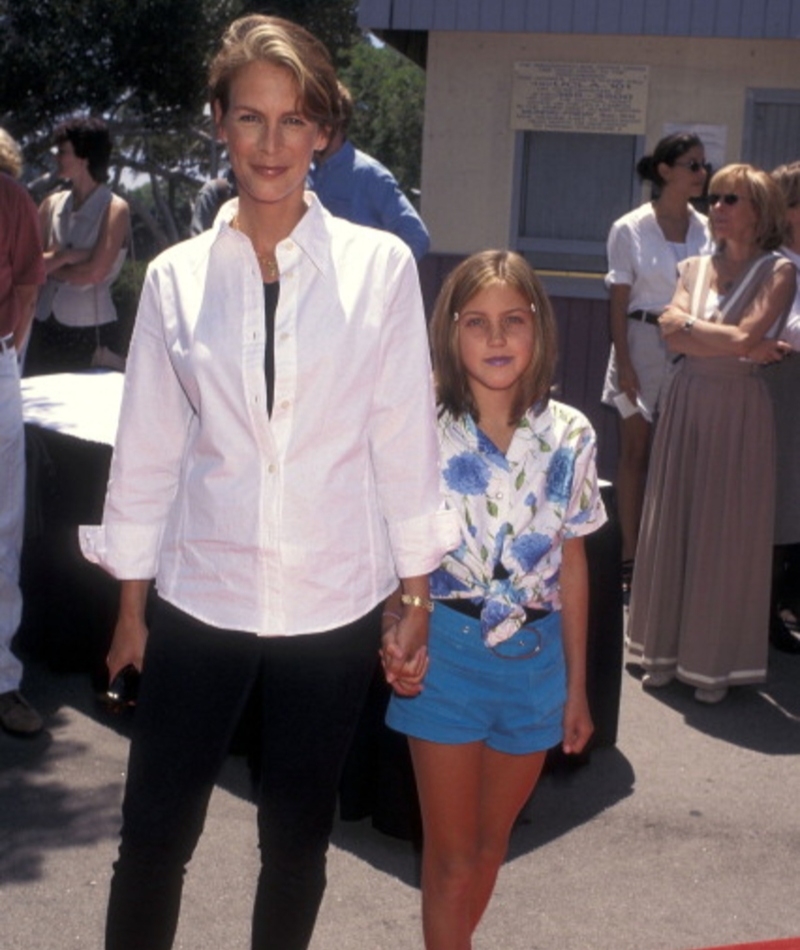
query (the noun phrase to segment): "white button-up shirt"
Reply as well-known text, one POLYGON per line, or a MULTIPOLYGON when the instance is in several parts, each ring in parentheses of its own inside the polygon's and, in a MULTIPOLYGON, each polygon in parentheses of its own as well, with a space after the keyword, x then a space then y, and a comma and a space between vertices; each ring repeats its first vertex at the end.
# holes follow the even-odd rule
POLYGON ((267 417, 264 354, 266 337, 262 278, 251 243, 230 225, 237 201, 224 207, 213 229, 160 255, 148 269, 130 351, 123 400, 102 526, 81 529, 83 553, 121 579, 155 578, 161 597, 208 624, 270 635, 311 633, 336 628, 365 614, 396 587, 397 578, 429 573, 458 541, 458 528, 440 498, 435 413, 423 310, 414 258, 398 238, 331 217, 309 193, 308 210, 294 232, 275 249, 281 276, 275 324, 275 397, 272 418, 267 417))
POLYGON ((712 252, 706 217, 689 208, 689 224, 685 246, 674 245, 667 241, 657 221, 652 205, 648 202, 622 216, 612 225, 607 242, 608 270, 605 280, 607 286, 621 284, 631 286, 628 311, 643 310, 659 313, 671 302, 678 283, 677 264, 684 258, 712 252))

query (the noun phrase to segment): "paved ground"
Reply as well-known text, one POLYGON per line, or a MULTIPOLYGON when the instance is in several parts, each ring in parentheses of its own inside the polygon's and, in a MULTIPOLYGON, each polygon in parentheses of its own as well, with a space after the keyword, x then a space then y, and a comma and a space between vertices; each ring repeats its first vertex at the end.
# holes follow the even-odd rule
MULTIPOLYGON (((688 688, 676 685, 654 695, 643 693, 635 676, 625 672, 618 746, 593 752, 589 765, 566 776, 547 775, 527 807, 488 914, 475 941, 475 950, 683 950, 710 945, 800 935, 800 807, 800 658, 772 654, 770 680, 765 688, 741 688, 718 708, 696 705, 688 688)), ((114 853, 127 744, 124 721, 110 718, 95 707, 87 677, 28 668, 27 692, 47 717, 47 733, 27 742, 0 733, 0 939, 3 950, 101 948, 105 897, 114 853)), ((417 862, 412 846, 379 834, 366 822, 338 825, 329 862, 330 882, 312 950, 410 950, 419 948, 417 862)), ((188 950, 246 950, 249 916, 256 865, 253 809, 246 799, 247 781, 241 761, 233 758, 212 803, 207 829, 188 876, 178 947, 188 950)))

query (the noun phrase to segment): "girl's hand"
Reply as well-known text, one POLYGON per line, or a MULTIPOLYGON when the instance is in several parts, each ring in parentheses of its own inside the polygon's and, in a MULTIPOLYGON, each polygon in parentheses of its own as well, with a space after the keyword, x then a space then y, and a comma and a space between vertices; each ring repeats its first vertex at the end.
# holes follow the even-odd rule
POLYGON ((564 710, 563 727, 564 736, 562 745, 563 751, 567 754, 578 754, 583 751, 594 730, 593 724, 585 691, 581 690, 578 695, 568 695, 564 710))

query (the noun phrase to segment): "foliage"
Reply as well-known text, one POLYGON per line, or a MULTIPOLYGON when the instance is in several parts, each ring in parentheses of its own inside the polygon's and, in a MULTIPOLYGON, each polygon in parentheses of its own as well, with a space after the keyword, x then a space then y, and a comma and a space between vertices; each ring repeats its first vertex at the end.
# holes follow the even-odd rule
POLYGON ((388 46, 377 47, 365 38, 351 47, 349 63, 339 72, 354 98, 354 116, 349 136, 357 147, 377 158, 391 170, 404 190, 409 193, 419 189, 421 169, 421 144, 424 110, 425 76, 422 69, 388 46))
MULTIPOLYGON (((29 177, 52 171, 51 147, 53 126, 69 115, 93 113, 108 120, 116 144, 112 162, 112 186, 132 201, 137 257, 145 257, 188 234, 192 198, 203 181, 218 174, 219 155, 206 105, 206 78, 208 63, 225 25, 237 16, 253 11, 280 15, 304 24, 327 44, 357 103, 351 135, 355 143, 390 167, 406 190, 418 187, 424 75, 389 47, 377 49, 361 37, 356 23, 356 0, 39 0, 0 0, 0 123, 23 143, 29 177)), ((49 175, 41 180, 38 197, 55 184, 49 175)))
POLYGON ((133 260, 128 257, 111 289, 112 297, 117 313, 120 338, 118 342, 118 350, 122 355, 126 355, 135 319, 139 298, 144 280, 147 262, 143 260, 133 260))

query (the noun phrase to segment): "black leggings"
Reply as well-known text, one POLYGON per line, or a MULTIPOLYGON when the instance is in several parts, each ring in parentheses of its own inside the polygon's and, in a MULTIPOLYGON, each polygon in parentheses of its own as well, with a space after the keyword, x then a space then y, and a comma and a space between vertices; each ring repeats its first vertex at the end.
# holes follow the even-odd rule
POLYGON ((159 600, 154 609, 132 739, 123 811, 122 839, 111 885, 106 934, 106 950, 167 950, 172 946, 178 920, 184 871, 203 829, 209 798, 245 705, 258 711, 256 735, 260 762, 257 796, 259 844, 262 862, 253 915, 252 950, 305 950, 309 944, 326 882, 325 865, 341 770, 376 663, 380 631, 379 608, 350 625, 320 634, 267 638, 209 627, 159 600))

